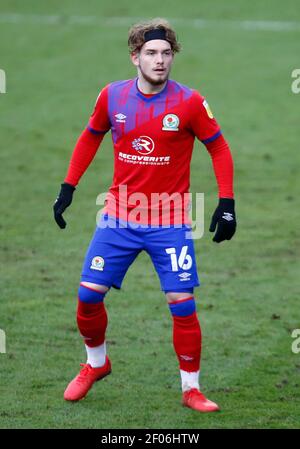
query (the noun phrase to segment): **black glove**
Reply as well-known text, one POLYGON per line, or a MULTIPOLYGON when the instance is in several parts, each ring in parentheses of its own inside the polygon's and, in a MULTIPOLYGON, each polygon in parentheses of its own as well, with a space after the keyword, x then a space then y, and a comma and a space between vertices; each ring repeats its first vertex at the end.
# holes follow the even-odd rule
POLYGON ((219 203, 212 217, 212 218, 209 230, 210 232, 214 232, 217 224, 217 230, 212 240, 219 243, 225 240, 230 240, 235 233, 237 224, 236 221, 234 207, 234 199, 226 198, 220 198, 219 203))
POLYGON ((53 206, 54 213, 54 217, 56 222, 61 229, 63 229, 66 227, 66 223, 62 216, 62 215, 65 210, 72 202, 73 193, 75 189, 75 187, 67 183, 63 183, 62 185, 61 183, 61 189, 59 194, 53 206))

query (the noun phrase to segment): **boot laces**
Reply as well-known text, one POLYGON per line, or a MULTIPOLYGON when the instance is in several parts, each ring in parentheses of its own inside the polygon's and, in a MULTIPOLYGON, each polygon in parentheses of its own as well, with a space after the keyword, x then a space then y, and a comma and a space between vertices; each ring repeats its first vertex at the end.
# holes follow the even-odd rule
POLYGON ((77 378, 77 381, 80 383, 85 382, 87 376, 91 370, 91 369, 90 365, 82 363, 81 362, 80 366, 83 366, 83 370, 82 368, 77 378))

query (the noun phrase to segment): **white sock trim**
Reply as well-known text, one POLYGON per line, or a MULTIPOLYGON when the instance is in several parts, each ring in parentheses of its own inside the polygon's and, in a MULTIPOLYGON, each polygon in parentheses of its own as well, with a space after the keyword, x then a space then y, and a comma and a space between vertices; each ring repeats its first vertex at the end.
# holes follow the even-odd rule
POLYGON ((106 343, 105 341, 102 345, 95 347, 88 347, 86 344, 85 346, 87 354, 87 364, 89 364, 94 368, 103 366, 105 364, 106 356, 106 343))
POLYGON ((192 388, 196 388, 200 390, 199 379, 200 371, 192 372, 187 372, 183 370, 180 370, 181 379, 182 391, 184 392, 189 390, 192 388))

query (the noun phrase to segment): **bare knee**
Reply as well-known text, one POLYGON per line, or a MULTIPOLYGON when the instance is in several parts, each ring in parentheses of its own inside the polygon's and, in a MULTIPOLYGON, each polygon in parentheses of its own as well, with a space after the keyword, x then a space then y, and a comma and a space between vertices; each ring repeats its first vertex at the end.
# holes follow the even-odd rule
POLYGON ((103 293, 105 293, 110 289, 107 286, 99 284, 91 283, 92 282, 87 282, 83 281, 85 282, 81 282, 81 285, 103 293))
POLYGON ((170 292, 166 293, 166 296, 168 303, 180 300, 183 300, 189 298, 194 295, 192 293, 184 292, 170 292))

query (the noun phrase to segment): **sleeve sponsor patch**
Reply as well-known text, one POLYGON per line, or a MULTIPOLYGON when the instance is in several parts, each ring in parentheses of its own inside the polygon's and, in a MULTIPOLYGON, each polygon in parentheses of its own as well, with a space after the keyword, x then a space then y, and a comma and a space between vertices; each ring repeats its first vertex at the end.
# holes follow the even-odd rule
POLYGON ((208 116, 208 117, 212 119, 213 118, 213 114, 209 106, 209 105, 205 99, 203 102, 203 106, 204 106, 207 112, 208 116))

